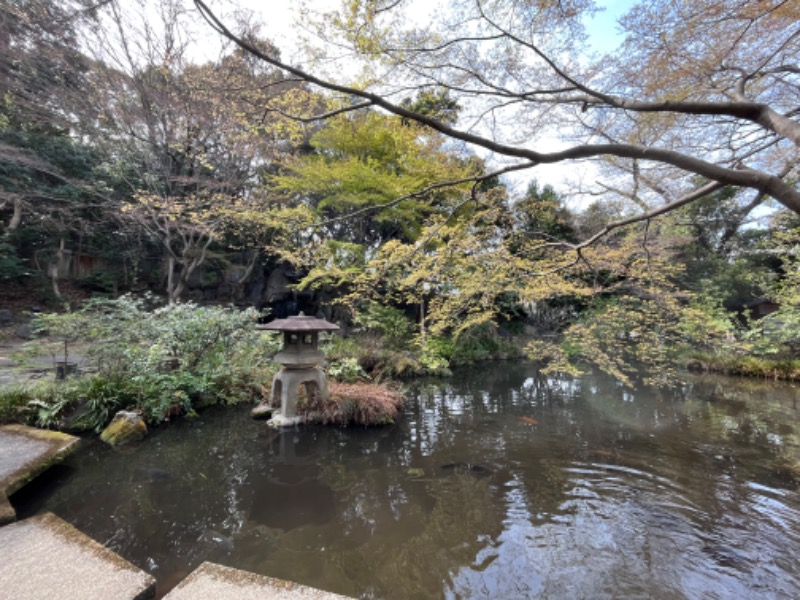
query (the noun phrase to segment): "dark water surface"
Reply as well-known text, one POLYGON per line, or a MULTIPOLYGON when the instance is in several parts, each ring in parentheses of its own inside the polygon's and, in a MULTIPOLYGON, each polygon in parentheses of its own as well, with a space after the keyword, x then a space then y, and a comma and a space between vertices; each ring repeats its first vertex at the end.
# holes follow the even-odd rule
POLYGON ((576 379, 547 379, 527 364, 500 363, 459 372, 450 380, 414 383, 408 412, 397 426, 378 430, 306 428, 279 433, 248 417, 249 406, 209 410, 194 420, 158 429, 138 448, 123 454, 93 442, 37 487, 14 499, 23 516, 50 510, 158 578, 161 595, 205 559, 357 597, 383 598, 800 598, 800 500, 797 482, 800 454, 800 391, 792 386, 736 379, 692 378, 680 391, 627 390, 604 376, 590 375, 576 379))

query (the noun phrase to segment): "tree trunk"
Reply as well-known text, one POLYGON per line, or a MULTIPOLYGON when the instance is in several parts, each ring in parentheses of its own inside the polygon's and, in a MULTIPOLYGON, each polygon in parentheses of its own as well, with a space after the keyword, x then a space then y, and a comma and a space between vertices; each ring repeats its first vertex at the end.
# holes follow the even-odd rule
POLYGON ((167 284, 166 288, 168 299, 170 304, 177 302, 177 298, 175 293, 174 284, 175 257, 170 254, 167 258, 167 284))
POLYGON ((251 276, 258 258, 258 251, 252 253, 251 257, 248 261, 244 274, 238 279, 231 293, 231 301, 234 302, 240 298, 243 294, 243 288, 244 284, 251 276))
POLYGON ((22 220, 23 210, 23 204, 21 198, 18 197, 14 199, 13 209, 13 213, 7 227, 7 231, 13 231, 17 229, 20 225, 22 220))
POLYGON ((420 301, 420 328, 421 338, 424 345, 426 338, 426 326, 425 303, 424 296, 420 301))
POLYGON ((51 279, 52 289, 55 296, 60 300, 63 298, 58 285, 59 275, 59 267, 64 256, 65 244, 65 240, 62 236, 60 240, 59 248, 53 260, 49 266, 49 274, 51 279))

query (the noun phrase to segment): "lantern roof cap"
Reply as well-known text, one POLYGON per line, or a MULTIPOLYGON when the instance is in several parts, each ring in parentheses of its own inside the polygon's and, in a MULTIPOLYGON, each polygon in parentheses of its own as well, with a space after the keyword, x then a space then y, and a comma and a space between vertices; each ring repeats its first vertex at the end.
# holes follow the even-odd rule
POLYGON ((266 324, 257 326, 258 329, 266 330, 307 332, 320 331, 332 331, 339 330, 339 326, 322 319, 311 316, 306 316, 302 312, 298 315, 289 317, 284 319, 277 319, 266 324))

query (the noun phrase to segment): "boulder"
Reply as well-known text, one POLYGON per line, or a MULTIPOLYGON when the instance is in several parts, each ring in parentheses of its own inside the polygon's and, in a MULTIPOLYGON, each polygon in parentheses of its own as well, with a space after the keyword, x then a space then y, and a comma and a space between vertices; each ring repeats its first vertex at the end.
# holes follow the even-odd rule
POLYGON ((282 268, 276 268, 269 274, 262 298, 263 303, 268 304, 288 298, 291 294, 290 286, 290 282, 286 274, 282 268))
POLYGON ((15 336, 25 340, 29 340, 33 338, 33 329, 31 323, 25 323, 18 326, 15 331, 15 336))
POLYGON ((255 419, 263 419, 271 416, 277 409, 265 403, 259 404, 251 410, 251 416, 255 419))
POLYGON ((696 373, 700 373, 708 371, 707 365, 703 362, 699 360, 695 359, 691 359, 686 362, 685 368, 690 372, 696 373))
POLYGON ((119 446, 141 441, 147 434, 147 428, 145 422, 138 413, 127 411, 119 411, 114 417, 112 421, 103 431, 100 436, 101 440, 112 446, 119 446))
POLYGON ((14 321, 14 314, 12 310, 6 309, 0 309, 0 326, 12 324, 14 321))
POLYGON ((230 284, 234 285, 238 285, 239 283, 245 275, 247 269, 243 266, 236 265, 230 267, 226 269, 223 275, 224 282, 230 284))

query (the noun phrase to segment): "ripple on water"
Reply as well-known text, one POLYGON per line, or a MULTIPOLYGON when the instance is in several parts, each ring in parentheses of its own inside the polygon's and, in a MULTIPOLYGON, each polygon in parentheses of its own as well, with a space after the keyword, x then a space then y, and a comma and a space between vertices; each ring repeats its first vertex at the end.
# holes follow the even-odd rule
POLYGON ((121 456, 103 447, 89 448, 66 463, 70 473, 46 489, 25 514, 52 510, 170 586, 205 559, 355 596, 388 598, 709 598, 800 597, 800 504, 796 488, 779 489, 766 474, 776 464, 794 460, 798 446, 786 424, 800 416, 787 389, 775 404, 773 390, 755 403, 725 382, 709 388, 736 398, 736 406, 698 396, 697 386, 679 398, 642 390, 625 390, 607 377, 547 380, 528 366, 504 363, 500 368, 476 369, 427 384, 399 426, 380 430, 307 428, 278 434, 249 418, 247 408, 205 412, 199 421, 158 429, 135 453, 121 456), (783 415, 775 421, 762 416, 774 412, 783 415))
POLYGON ((744 486, 745 494, 731 494, 729 487, 743 488, 724 480, 718 482, 717 502, 701 503, 692 498, 697 495, 683 483, 666 476, 623 465, 573 461, 564 465, 563 497, 555 512, 536 512, 537 499, 526 490, 524 473, 505 484, 505 528, 499 537, 484 546, 473 565, 461 569, 450 580, 448 594, 452 597, 627 597, 747 598, 768 591, 778 596, 795 597, 800 590, 797 581, 786 573, 798 573, 797 558, 786 548, 799 547, 800 518, 794 494, 750 482, 744 486))

